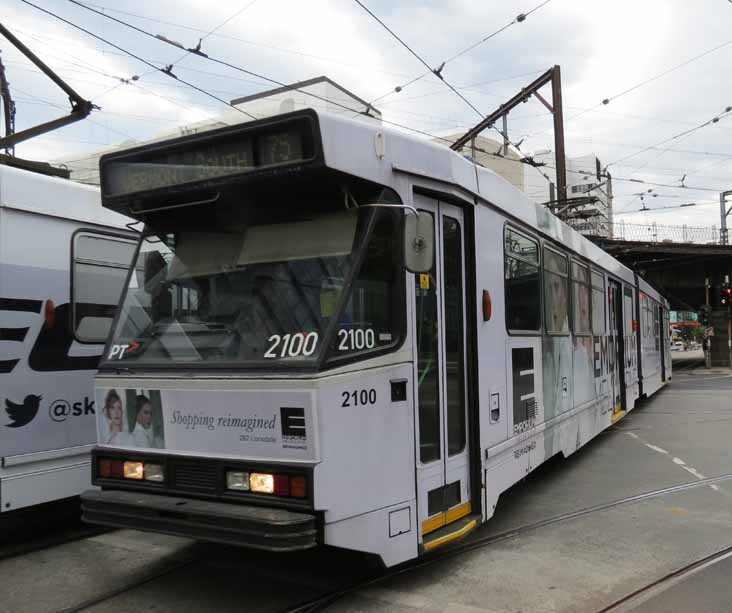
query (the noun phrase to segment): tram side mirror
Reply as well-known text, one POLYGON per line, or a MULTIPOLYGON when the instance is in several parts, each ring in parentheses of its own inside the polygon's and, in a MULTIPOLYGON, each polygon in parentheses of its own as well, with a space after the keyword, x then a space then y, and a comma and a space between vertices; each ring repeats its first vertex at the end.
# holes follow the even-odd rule
POLYGON ((416 215, 412 213, 405 214, 404 227, 404 264, 408 271, 415 273, 421 273, 431 271, 434 259, 434 219, 432 215, 420 210, 416 215))

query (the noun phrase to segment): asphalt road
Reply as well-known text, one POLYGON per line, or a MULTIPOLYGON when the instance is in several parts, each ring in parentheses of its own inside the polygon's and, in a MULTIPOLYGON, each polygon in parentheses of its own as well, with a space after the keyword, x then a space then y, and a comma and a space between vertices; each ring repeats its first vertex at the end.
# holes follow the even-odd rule
MULTIPOLYGON (((732 473, 732 373, 727 370, 701 371, 698 357, 674 355, 677 373, 669 386, 569 458, 552 460, 500 498, 495 518, 471 534, 472 541, 583 509, 582 514, 543 525, 458 556, 411 570, 348 594, 330 605, 328 611, 416 611, 460 613, 499 612, 598 611, 688 564, 732 544, 732 477, 710 482, 708 478, 732 473), (685 484, 689 487, 630 500, 626 499, 685 484)), ((0 577, 4 577, 0 609, 15 612, 73 610, 116 612, 153 610, 157 612, 239 611, 276 612, 376 573, 373 559, 351 552, 328 549, 286 556, 265 554, 167 536, 125 530, 99 534, 5 559, 0 545, 0 577)), ((731 611, 713 607, 732 601, 732 583, 727 580, 732 562, 723 560, 661 589, 633 607, 637 611, 731 611)))

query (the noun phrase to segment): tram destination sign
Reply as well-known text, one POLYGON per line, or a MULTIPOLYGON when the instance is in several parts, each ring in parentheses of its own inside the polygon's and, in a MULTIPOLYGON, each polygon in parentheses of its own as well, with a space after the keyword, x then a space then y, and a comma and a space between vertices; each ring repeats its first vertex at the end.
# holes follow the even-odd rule
POLYGON ((307 161, 313 157, 314 143, 312 123, 302 116, 295 120, 275 122, 265 120, 269 125, 263 126, 261 121, 180 138, 168 143, 148 145, 129 151, 103 156, 100 163, 102 188, 105 198, 126 198, 133 195, 231 177, 267 168, 307 161))

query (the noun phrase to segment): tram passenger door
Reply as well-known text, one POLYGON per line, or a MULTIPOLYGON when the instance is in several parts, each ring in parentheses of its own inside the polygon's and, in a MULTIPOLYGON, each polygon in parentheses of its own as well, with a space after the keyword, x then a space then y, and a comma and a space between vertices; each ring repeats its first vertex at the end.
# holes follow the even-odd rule
POLYGON ((465 243, 463 215, 459 208, 424 197, 414 196, 417 209, 429 211, 435 219, 435 260, 429 273, 415 274, 415 400, 417 404, 417 443, 416 464, 418 499, 418 515, 423 536, 471 514, 466 379, 465 304, 465 243))
POLYGON ((613 420, 617 419, 622 416, 625 410, 625 359, 622 304, 623 305, 621 285, 611 279, 608 286, 608 296, 610 324, 609 357, 611 361, 610 368, 612 387, 612 408, 613 420))

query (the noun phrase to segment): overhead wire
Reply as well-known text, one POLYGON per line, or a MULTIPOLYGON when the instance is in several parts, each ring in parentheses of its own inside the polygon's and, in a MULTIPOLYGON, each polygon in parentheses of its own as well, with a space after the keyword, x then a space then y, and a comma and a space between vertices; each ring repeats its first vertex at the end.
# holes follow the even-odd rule
POLYGON ((411 54, 423 65, 427 68, 428 71, 438 77, 446 86, 475 112, 482 118, 485 117, 483 113, 441 75, 441 72, 444 67, 444 62, 439 68, 433 68, 418 54, 382 20, 365 5, 359 0, 354 0, 360 7, 385 29, 411 54))
MULTIPOLYGON (((267 44, 259 43, 229 34, 215 32, 212 36, 230 40, 257 47, 268 49, 279 52, 311 58, 320 61, 351 67, 366 68, 367 65, 348 62, 344 62, 336 58, 323 56, 304 52, 296 49, 290 49, 267 44)), ((115 8, 94 3, 89 2, 85 5, 92 7, 164 25, 166 25, 199 33, 206 33, 204 29, 171 21, 154 18, 138 13, 120 10, 115 8)), ((380 68, 368 65, 368 68, 377 72, 393 76, 406 77, 410 75, 382 70, 380 68)))
MULTIPOLYGON (((440 65, 442 69, 447 64, 461 57, 487 41, 493 38, 515 24, 525 21, 527 17, 550 2, 552 0, 545 0, 527 12, 519 14, 512 20, 483 38, 463 49, 454 55, 443 61, 440 65)), ((397 86, 385 94, 374 99, 371 104, 381 101, 391 95, 402 91, 410 85, 420 80, 434 71, 431 67, 427 66, 428 71, 411 79, 402 85, 397 86)))
MULTIPOLYGON (((338 102, 298 88, 289 86, 275 79, 262 75, 208 55, 201 56, 208 60, 283 87, 289 87, 293 90, 334 105, 356 114, 364 114, 363 112, 338 102)), ((719 192, 721 190, 711 188, 674 185, 634 178, 613 176, 614 181, 624 181, 652 186, 656 186, 697 191, 719 192)), ((450 144, 452 142, 449 138, 440 137, 423 130, 392 121, 381 119, 383 123, 450 144)), ((548 180, 551 181, 548 177, 538 166, 554 167, 547 165, 541 165, 533 163, 525 158, 513 159, 476 147, 475 150, 493 157, 532 166, 548 180)), ((176 45, 114 17, 101 13, 80 3, 82 7, 127 26, 155 39, 171 44, 176 45)), ((27 0, 21 1, 74 27, 83 31, 87 31, 77 25, 33 4, 27 0)), ((124 52, 129 53, 124 49, 95 36, 104 42, 124 52)), ((587 172, 579 171, 573 171, 583 175, 593 174, 587 172)), ((227 106, 231 104, 224 101, 227 106)))
MULTIPOLYGON (((200 51, 203 41, 208 38, 231 21, 239 16, 255 4, 259 0, 252 0, 242 8, 238 10, 223 21, 200 38, 196 49, 200 51)), ((192 50, 186 50, 186 52, 177 59, 172 62, 169 66, 170 68, 174 67, 191 54, 192 50)), ((81 4, 73 0, 68 0, 74 4, 81 4)))
POLYGON ((205 90, 183 79, 172 73, 172 70, 168 71, 164 68, 160 68, 147 60, 124 48, 60 16, 27 0, 19 0, 22 2, 73 27, 102 42, 117 49, 159 72, 167 75, 171 78, 175 79, 195 90, 228 106, 253 119, 257 119, 257 117, 248 112, 205 90))
POLYGON ((648 151, 659 147, 665 144, 687 136, 705 127, 716 123, 730 115, 732 112, 732 106, 727 106, 723 112, 704 122, 689 129, 676 134, 659 142, 627 155, 608 164, 607 167, 619 163, 648 151))

